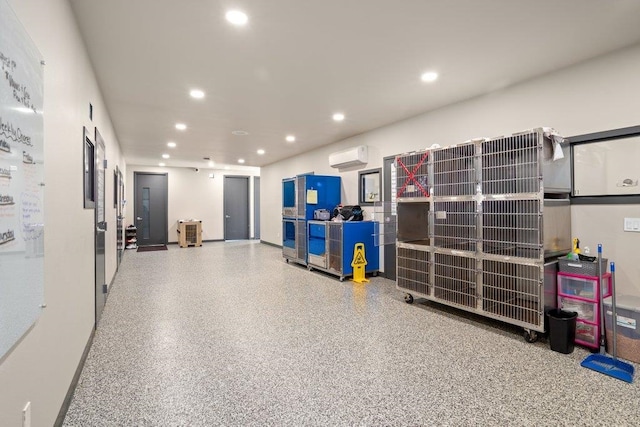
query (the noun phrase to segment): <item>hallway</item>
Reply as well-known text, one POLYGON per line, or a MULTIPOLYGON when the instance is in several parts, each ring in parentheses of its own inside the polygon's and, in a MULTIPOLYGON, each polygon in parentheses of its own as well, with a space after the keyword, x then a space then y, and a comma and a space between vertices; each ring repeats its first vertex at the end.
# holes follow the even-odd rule
POLYGON ((578 347, 570 356, 550 351, 546 342, 526 344, 517 328, 448 309, 430 303, 407 305, 392 281, 374 277, 368 285, 355 284, 284 262, 280 249, 255 242, 204 243, 204 247, 181 249, 171 244, 168 251, 142 252, 127 251, 110 293, 105 310, 64 424, 68 426, 120 426, 411 425, 637 425, 640 402, 640 381, 628 384, 578 366, 588 352, 578 347))

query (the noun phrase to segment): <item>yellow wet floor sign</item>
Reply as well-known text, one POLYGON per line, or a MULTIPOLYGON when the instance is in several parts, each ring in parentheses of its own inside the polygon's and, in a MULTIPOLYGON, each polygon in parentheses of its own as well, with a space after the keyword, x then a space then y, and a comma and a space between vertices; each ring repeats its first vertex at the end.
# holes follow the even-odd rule
POLYGON ((365 283, 370 281, 365 278, 365 267, 367 263, 365 256, 365 245, 362 243, 356 243, 354 247, 354 252, 353 259, 351 265, 353 268, 353 281, 357 283, 365 283))

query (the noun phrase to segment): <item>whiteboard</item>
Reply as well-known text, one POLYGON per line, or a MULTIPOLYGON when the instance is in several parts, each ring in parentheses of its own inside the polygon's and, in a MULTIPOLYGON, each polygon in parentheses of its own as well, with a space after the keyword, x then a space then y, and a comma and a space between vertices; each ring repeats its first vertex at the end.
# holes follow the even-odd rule
POLYGON ((626 195, 640 195, 640 136, 631 137, 590 143, 573 145, 574 170, 574 196, 626 195))
POLYGON ((44 303, 44 167, 43 132, 43 62, 41 56, 6 0, 0 0, 0 360, 5 356, 38 319, 44 303))

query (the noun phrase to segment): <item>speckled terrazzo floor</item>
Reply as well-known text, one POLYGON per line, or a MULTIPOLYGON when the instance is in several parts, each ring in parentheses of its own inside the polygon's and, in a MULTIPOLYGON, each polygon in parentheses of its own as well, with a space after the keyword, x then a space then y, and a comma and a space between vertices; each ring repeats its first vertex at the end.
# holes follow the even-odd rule
POLYGON ((570 356, 550 351, 546 342, 527 344, 516 327, 447 309, 430 303, 407 305, 391 281, 374 277, 368 285, 358 285, 283 262, 280 249, 254 242, 214 243, 184 250, 172 245, 167 252, 126 252, 65 421, 66 426, 330 426, 341 425, 402 426, 460 425, 531 426, 640 425, 640 378, 631 385, 580 367, 579 362, 590 353, 578 347, 570 356))

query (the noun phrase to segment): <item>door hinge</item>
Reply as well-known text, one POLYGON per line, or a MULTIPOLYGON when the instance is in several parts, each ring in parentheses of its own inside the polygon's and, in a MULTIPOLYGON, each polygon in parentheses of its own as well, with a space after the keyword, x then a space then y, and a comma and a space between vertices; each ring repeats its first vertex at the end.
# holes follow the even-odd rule
POLYGON ((107 159, 104 159, 103 162, 103 168, 106 169, 107 169, 107 159))
POLYGON ((108 289, 107 284, 103 284, 102 289, 103 294, 107 294, 108 293, 108 289))

